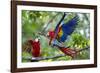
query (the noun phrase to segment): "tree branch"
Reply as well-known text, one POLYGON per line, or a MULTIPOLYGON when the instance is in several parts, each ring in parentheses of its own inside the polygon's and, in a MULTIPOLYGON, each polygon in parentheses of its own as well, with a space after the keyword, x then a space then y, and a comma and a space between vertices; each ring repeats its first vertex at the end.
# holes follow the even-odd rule
POLYGON ((91 47, 88 46, 84 48, 79 50, 76 50, 77 52, 78 53, 82 51, 87 50, 91 47))
POLYGON ((31 62, 43 60, 53 59, 61 57, 66 56, 66 55, 61 54, 59 55, 48 57, 40 58, 42 57, 40 57, 36 59, 31 59, 31 62))
POLYGON ((36 58, 28 57, 21 57, 25 60, 28 60, 32 62, 34 62, 44 60, 52 59, 62 57, 67 56, 63 54, 61 54, 59 55, 48 57, 43 57, 45 58, 41 57, 36 58))

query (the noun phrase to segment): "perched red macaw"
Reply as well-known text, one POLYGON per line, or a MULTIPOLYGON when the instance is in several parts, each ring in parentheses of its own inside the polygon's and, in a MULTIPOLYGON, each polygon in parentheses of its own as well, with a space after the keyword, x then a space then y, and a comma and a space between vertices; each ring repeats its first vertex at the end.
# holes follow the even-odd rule
POLYGON ((32 46, 32 56, 35 57, 39 57, 40 55, 40 43, 39 39, 36 38, 35 40, 29 40, 29 42, 32 46))

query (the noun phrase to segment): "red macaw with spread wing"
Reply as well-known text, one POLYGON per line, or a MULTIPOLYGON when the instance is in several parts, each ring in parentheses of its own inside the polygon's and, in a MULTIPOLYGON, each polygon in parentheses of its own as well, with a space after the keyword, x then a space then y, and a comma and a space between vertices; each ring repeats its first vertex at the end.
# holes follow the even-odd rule
POLYGON ((65 12, 61 19, 58 23, 54 30, 53 31, 49 31, 48 34, 49 40, 50 38, 49 45, 50 45, 58 47, 63 53, 72 57, 74 57, 75 56, 77 52, 74 50, 64 46, 64 45, 61 44, 64 43, 67 39, 68 35, 72 34, 73 30, 74 31, 76 24, 77 26, 78 16, 77 15, 70 20, 66 23, 62 23, 62 22, 64 19, 66 15, 65 12))

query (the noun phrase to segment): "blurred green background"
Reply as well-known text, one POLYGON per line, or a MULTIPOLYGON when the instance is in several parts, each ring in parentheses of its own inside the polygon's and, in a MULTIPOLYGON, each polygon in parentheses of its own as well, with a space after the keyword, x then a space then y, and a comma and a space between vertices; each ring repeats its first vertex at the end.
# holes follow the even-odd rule
MULTIPOLYGON (((28 44, 26 44, 26 42, 29 38, 36 39, 34 38, 38 37, 40 38, 41 46, 41 57, 51 57, 56 55, 63 54, 59 49, 55 48, 52 47, 48 45, 48 42, 49 40, 43 36, 36 34, 41 31, 42 31, 45 26, 45 24, 47 24, 52 18, 53 20, 49 25, 45 32, 43 33, 47 33, 49 29, 54 29, 58 22, 61 18, 63 14, 63 12, 57 12, 35 11, 26 10, 22 10, 21 16, 22 22, 22 45, 23 45, 22 49, 27 48, 25 49, 29 48, 28 44), (55 18, 53 17, 56 16, 55 18)), ((84 13, 66 12, 67 16, 65 17, 64 22, 68 22, 70 20, 76 15, 78 15, 79 19, 78 24, 75 29, 73 33, 70 35, 69 35, 68 39, 64 44, 67 46, 71 47, 72 49, 75 48, 77 49, 84 48, 87 46, 90 46, 90 14, 88 13, 84 13)), ((76 60, 80 60, 89 59, 90 57, 90 51, 88 50, 84 50, 79 53, 75 59, 76 60)), ((72 60, 72 58, 71 57, 66 55, 66 56, 61 57, 57 58, 50 59, 46 60, 40 60, 43 61, 49 62, 54 61, 63 61, 72 60)), ((23 51, 22 50, 22 62, 30 62, 29 60, 25 59, 23 59, 23 57, 32 57, 31 52, 23 51)))

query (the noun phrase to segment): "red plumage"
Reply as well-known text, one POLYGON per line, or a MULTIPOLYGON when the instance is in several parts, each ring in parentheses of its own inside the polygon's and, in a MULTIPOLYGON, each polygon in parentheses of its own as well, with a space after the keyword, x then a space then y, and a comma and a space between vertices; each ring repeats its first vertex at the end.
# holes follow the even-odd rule
POLYGON ((29 40, 29 41, 32 46, 32 56, 35 57, 39 57, 40 55, 40 42, 35 40, 29 40))
POLYGON ((49 31, 49 36, 50 38, 54 38, 55 34, 54 31, 49 31))
MULTIPOLYGON (((58 45, 55 46, 59 46, 58 47, 63 53, 72 57, 75 57, 77 53, 78 52, 74 50, 69 48, 63 47, 61 47, 58 45)), ((49 44, 50 45, 52 40, 55 38, 55 34, 54 31, 49 31, 48 37, 49 35, 50 39, 49 44)))
POLYGON ((49 31, 48 35, 50 39, 49 44, 50 45, 51 45, 51 41, 55 38, 55 32, 53 31, 49 31))
POLYGON ((68 48, 60 48, 60 49, 63 53, 72 57, 75 57, 77 53, 75 50, 68 48))

